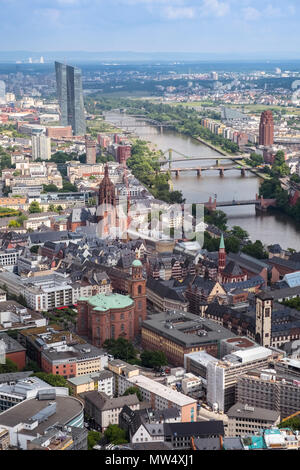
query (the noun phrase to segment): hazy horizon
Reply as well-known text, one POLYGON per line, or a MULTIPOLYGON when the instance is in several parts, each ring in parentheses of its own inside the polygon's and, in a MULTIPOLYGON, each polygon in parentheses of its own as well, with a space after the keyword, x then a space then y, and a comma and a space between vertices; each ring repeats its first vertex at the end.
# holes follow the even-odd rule
POLYGON ((254 56, 266 58, 273 57, 283 58, 287 56, 295 59, 300 56, 296 49, 300 41, 299 21, 300 5, 294 0, 269 0, 263 3, 258 0, 109 0, 6 0, 0 0, 2 14, 5 19, 1 24, 0 39, 3 53, 7 51, 9 43, 10 52, 17 51, 39 52, 44 51, 100 53, 130 52, 132 54, 217 54, 221 56, 254 56))

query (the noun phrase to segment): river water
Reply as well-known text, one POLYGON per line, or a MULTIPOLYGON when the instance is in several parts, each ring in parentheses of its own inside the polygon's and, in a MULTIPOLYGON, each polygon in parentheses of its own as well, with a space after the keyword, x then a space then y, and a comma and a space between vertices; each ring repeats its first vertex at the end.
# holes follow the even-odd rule
MULTIPOLYGON (((195 171, 184 171, 177 177, 172 173, 172 178, 174 190, 181 190, 187 203, 198 203, 205 202, 216 194, 218 202, 225 201, 254 199, 259 190, 260 179, 250 172, 246 172, 246 176, 241 176, 240 171, 234 170, 226 171, 224 177, 220 177, 218 171, 209 171, 202 172, 202 177, 198 177, 195 171)), ((285 249, 290 248, 300 250, 300 224, 296 224, 293 220, 282 214, 277 213, 257 214, 254 206, 221 207, 228 217, 228 227, 238 225, 247 230, 252 241, 260 240, 266 245, 278 243, 285 249)), ((154 146, 164 152, 171 148, 189 157, 206 156, 215 156, 220 159, 219 153, 193 139, 165 128, 161 130, 153 126, 147 125, 133 117, 119 114, 115 112, 106 113, 106 120, 116 124, 125 129, 150 142, 154 146)), ((186 160, 175 163, 176 159, 184 158, 173 151, 173 168, 184 168, 216 165, 214 160, 204 160, 200 162, 186 160)), ((223 165, 231 163, 230 161, 222 160, 223 165)))

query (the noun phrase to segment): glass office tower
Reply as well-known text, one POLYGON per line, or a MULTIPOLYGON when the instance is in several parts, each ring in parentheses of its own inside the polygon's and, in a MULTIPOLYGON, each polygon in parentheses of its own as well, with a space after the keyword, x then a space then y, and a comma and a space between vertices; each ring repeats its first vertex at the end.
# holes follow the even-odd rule
POLYGON ((74 135, 85 135, 86 131, 83 96, 81 69, 56 62, 55 63, 57 90, 57 96, 59 101, 61 117, 61 125, 66 126, 71 124, 74 135))

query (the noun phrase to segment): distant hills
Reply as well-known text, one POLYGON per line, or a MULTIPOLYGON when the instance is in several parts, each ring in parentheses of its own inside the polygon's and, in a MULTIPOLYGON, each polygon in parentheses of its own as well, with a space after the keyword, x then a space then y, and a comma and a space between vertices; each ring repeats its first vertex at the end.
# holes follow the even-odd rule
POLYGON ((203 61, 253 61, 257 62, 262 61, 273 61, 280 62, 300 60, 300 53, 279 53, 277 57, 274 53, 270 54, 266 53, 227 54, 211 53, 170 52, 143 52, 121 51, 94 52, 80 51, 0 51, 0 62, 5 63, 17 63, 15 62, 29 63, 29 58, 34 63, 39 62, 40 58, 44 58, 45 63, 53 62, 54 60, 84 62, 106 62, 110 63, 117 62, 119 63, 124 62, 173 62, 182 61, 186 62, 203 61))

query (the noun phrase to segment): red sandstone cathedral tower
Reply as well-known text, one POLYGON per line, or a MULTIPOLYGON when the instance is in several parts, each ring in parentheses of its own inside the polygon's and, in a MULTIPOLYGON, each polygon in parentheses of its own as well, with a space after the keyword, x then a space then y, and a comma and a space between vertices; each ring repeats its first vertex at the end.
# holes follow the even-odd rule
POLYGON ((97 217, 97 221, 100 225, 100 236, 106 236, 110 233, 110 229, 117 227, 117 213, 115 187, 109 177, 108 168, 106 164, 104 177, 100 184, 99 189, 98 198, 97 217))

